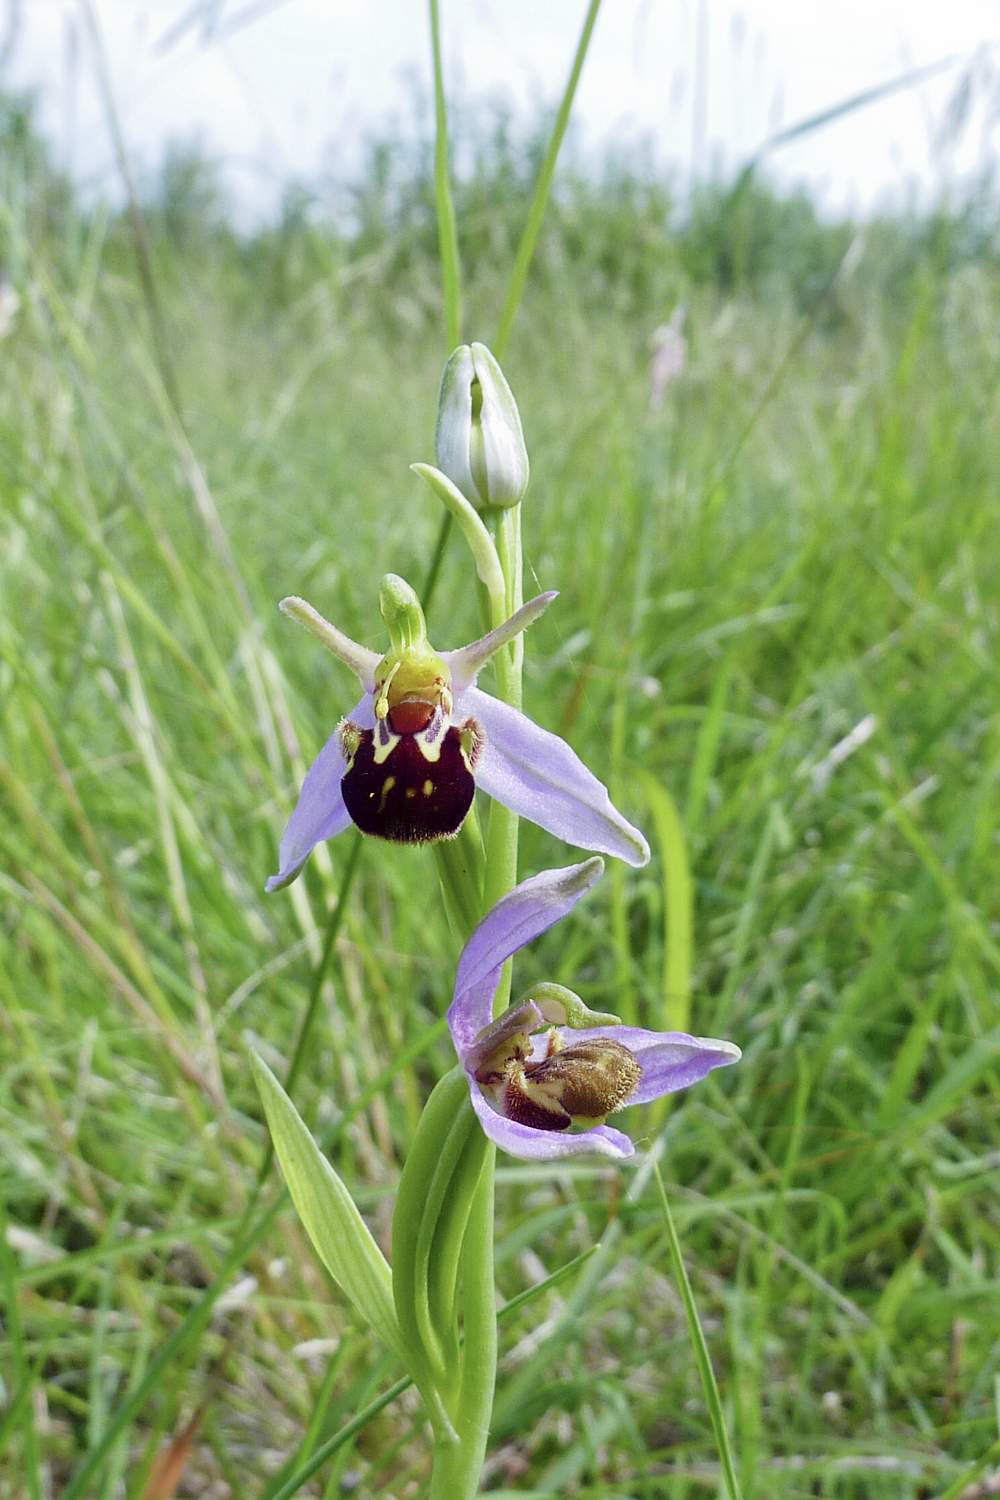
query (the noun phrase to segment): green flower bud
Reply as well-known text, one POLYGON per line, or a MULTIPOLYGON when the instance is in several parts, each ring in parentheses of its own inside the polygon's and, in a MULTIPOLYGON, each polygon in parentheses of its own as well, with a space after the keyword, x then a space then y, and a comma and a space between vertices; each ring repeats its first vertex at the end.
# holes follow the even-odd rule
POLYGON ((529 462, 517 405, 499 364, 484 344, 460 345, 448 360, 442 377, 436 432, 437 465, 471 502, 481 509, 487 506, 511 507, 521 501, 529 480, 529 462))

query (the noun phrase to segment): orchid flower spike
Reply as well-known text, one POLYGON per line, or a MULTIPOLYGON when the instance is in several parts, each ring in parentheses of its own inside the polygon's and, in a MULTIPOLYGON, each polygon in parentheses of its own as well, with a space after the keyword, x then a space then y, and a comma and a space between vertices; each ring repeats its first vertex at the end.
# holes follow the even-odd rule
POLYGON ((596 858, 568 868, 547 871, 526 880, 500 900, 472 934, 460 957, 448 1022, 454 1046, 467 1077, 472 1104, 487 1137, 516 1157, 549 1159, 586 1151, 627 1158, 635 1152, 629 1137, 603 1123, 609 1113, 683 1089, 741 1058, 740 1049, 730 1042, 625 1026, 615 1016, 591 1012, 575 994, 556 984, 537 984, 495 1021, 491 1007, 505 961, 567 914, 600 877, 604 862, 596 858))
POLYGON ((364 691, 361 699, 337 727, 306 775, 297 805, 281 840, 278 873, 266 883, 270 892, 294 881, 315 845, 344 831, 352 822, 366 833, 400 843, 422 843, 455 836, 471 807, 477 785, 496 800, 570 844, 615 856, 636 867, 649 861, 647 840, 612 804, 607 791, 564 741, 475 686, 478 673, 490 658, 537 619, 557 594, 539 594, 488 635, 456 651, 437 653, 428 642, 423 612, 414 590, 402 579, 389 573, 382 581, 379 606, 390 636, 390 650, 383 657, 349 639, 300 598, 284 598, 280 609, 306 627, 358 676, 364 691))

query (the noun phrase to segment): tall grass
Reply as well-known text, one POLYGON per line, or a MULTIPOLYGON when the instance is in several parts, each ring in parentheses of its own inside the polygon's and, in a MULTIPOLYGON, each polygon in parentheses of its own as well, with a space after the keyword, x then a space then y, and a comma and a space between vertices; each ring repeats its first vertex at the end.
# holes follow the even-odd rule
MULTIPOLYGON (((987 195, 932 223, 830 224, 759 185, 708 196, 683 217, 651 175, 575 170, 560 174, 506 360, 532 450, 526 529, 530 577, 562 597, 533 633, 525 706, 576 743, 630 815, 664 837, 679 809, 693 888, 690 1027, 740 1041, 745 1061, 669 1112, 660 1160, 719 1382, 746 1499, 923 1500, 964 1484, 996 1443, 998 1354, 998 779, 996 523, 1000 286, 987 195), (689 365, 659 413, 648 408, 650 334, 679 299, 688 306, 689 365)), ((282 223, 242 241, 189 176, 144 204, 178 405, 163 385, 127 226, 111 213, 83 213, 47 166, 23 112, 4 115, 0 263, 21 304, 0 346, 0 891, 0 1177, 6 1209, 0 1497, 59 1495, 114 1426, 86 1494, 156 1500, 168 1444, 184 1467, 179 1495, 272 1496, 334 1434, 348 1433, 301 1493, 415 1495, 425 1478, 419 1410, 408 1392, 351 1426, 399 1375, 354 1327, 269 1177, 246 1236, 234 1238, 266 1147, 246 1048, 287 1071, 352 843, 331 844, 289 893, 265 900, 261 889, 303 769, 346 706, 350 683, 284 628, 273 601, 298 591, 377 647, 376 581, 389 568, 421 578, 437 534, 407 463, 429 456, 440 348, 432 176, 391 143, 335 224, 291 204, 282 223)), ((709 1416, 696 1385, 654 1177, 590 1163, 543 1171, 509 1161, 498 1173, 498 1277, 512 1300, 601 1240, 573 1274, 505 1316, 489 1485, 497 1493, 690 1499, 722 1493, 709 1416)), ((296 1095, 385 1245, 394 1187, 421 1102, 449 1061, 440 1023, 454 950, 419 856, 378 849, 356 871, 296 1095)), ((678 965, 662 852, 645 873, 613 881, 531 957, 538 973, 575 982, 591 1005, 662 1024, 678 965)), ((456 185, 470 335, 493 326, 535 159, 497 132, 456 185)), ((476 605, 446 553, 430 625, 444 647, 476 633, 476 605)), ((565 853, 526 827, 524 870, 565 853)))

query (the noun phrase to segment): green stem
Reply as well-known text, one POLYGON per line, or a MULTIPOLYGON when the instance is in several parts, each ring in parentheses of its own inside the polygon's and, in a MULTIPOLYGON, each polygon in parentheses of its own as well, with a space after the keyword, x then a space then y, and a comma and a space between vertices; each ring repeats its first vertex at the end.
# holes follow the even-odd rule
POLYGON ((541 168, 525 226, 517 250, 493 351, 498 360, 502 360, 516 316, 546 208, 559 152, 568 124, 576 91, 602 0, 590 0, 577 48, 557 114, 550 142, 541 168))
MULTIPOLYGON (((489 911, 498 900, 517 884, 518 864, 519 817, 497 801, 491 803, 486 840, 486 869, 484 889, 484 910, 489 911)), ((504 614, 511 614, 523 604, 521 526, 521 505, 500 511, 497 521, 497 551, 504 578, 505 596, 502 602, 504 614)), ((523 637, 519 637, 501 650, 494 659, 498 698, 520 710, 522 699, 523 637)), ((510 998, 512 966, 509 961, 504 967, 494 1002, 494 1014, 506 1008, 510 998)))
POLYGON ((482 914, 482 895, 485 859, 484 843, 475 806, 473 806, 456 838, 437 841, 434 846, 443 898, 450 927, 461 945, 477 925, 482 914))
MULTIPOLYGON (((494 1148, 480 1140, 484 1155, 457 1255, 456 1240, 462 1226, 450 1222, 444 1241, 433 1244, 435 1266, 430 1268, 416 1246, 393 1263, 408 1262, 429 1281, 431 1321, 437 1326, 442 1304, 460 1276, 463 1338, 457 1394, 448 1401, 454 1433, 436 1432, 430 1500, 471 1500, 476 1495, 488 1439, 496 1376, 497 1344, 494 1263, 494 1148)), ((521 574, 520 506, 502 514, 498 526, 502 580, 490 568, 478 566, 479 576, 486 584, 491 624, 497 625, 520 604, 521 574)), ((518 817, 494 801, 490 809, 482 908, 485 912, 517 883, 518 817)), ((520 706, 522 647, 519 640, 500 650, 494 660, 499 698, 515 706, 520 706)), ((420 1214, 415 1205, 401 1209, 398 1200, 396 1221, 403 1237, 419 1233, 420 1214)), ((398 1314, 418 1323, 415 1296, 418 1288, 398 1286, 398 1314)), ((507 964, 498 991, 497 1002, 505 1005, 510 993, 510 968, 507 964)), ((450 910, 462 910, 462 894, 454 889, 447 903, 450 910)), ((418 1160, 410 1181, 427 1183, 428 1175, 418 1160)), ((433 1133, 417 1130, 423 1147, 433 1145, 433 1133)), ((439 868, 445 885, 455 873, 443 862, 439 868)), ((468 1185, 476 1164, 472 1158, 462 1179, 468 1185)), ((435 1149, 445 1153, 444 1139, 439 1133, 435 1149)), ((412 1152, 403 1176, 410 1175, 412 1152)))
MULTIPOLYGON (((278 1480, 273 1488, 266 1491, 260 1500, 290 1500, 308 1480, 314 1477, 326 1462, 360 1430, 413 1383, 409 1376, 404 1376, 382 1395, 376 1398, 339 1431, 321 1445, 311 1457, 286 1480, 278 1480)), ((593 1245, 544 1279, 513 1297, 498 1310, 498 1320, 510 1316, 527 1304, 539 1298, 568 1277, 597 1252, 598 1246, 593 1245)))
MULTIPOLYGON (((423 1268, 439 1295, 429 1304, 435 1324, 441 1316, 441 1307, 460 1272, 463 1336, 457 1398, 449 1403, 455 1434, 436 1433, 430 1500, 471 1500, 476 1495, 488 1440, 496 1376, 497 1346, 494 1259, 494 1185, 495 1149, 483 1142, 484 1156, 457 1258, 455 1250, 456 1226, 449 1224, 448 1244, 435 1243, 435 1269, 423 1268)), ((517 883, 518 817, 496 802, 492 803, 486 845, 483 912, 517 883)), ((491 622, 496 625, 520 606, 522 582, 520 505, 500 515, 497 531, 503 584, 487 589, 491 622)), ((518 708, 521 704, 523 645, 519 639, 499 651, 495 659, 498 697, 518 708)), ((510 963, 504 969, 495 1004, 505 1006, 510 994, 510 963)), ((468 1183, 476 1165, 473 1158, 463 1179, 468 1183)), ((460 898, 455 892, 450 904, 457 907, 460 898)), ((418 1168, 413 1179, 427 1178, 418 1168)), ((417 1265, 424 1265, 424 1257, 416 1256, 417 1265)), ((442 866, 442 878, 447 881, 448 871, 442 866)), ((406 1223, 406 1213, 399 1215, 401 1224, 406 1223)), ((438 1151, 446 1150, 439 1137, 438 1151)))
POLYGON ((428 1500, 471 1500, 478 1494, 480 1474, 487 1446, 494 1394, 497 1356, 497 1318, 494 1287, 494 1176, 495 1149, 490 1145, 474 1198, 462 1251, 464 1348, 462 1354, 462 1373, 455 1419, 458 1442, 440 1436, 435 1444, 433 1472, 428 1500))
MULTIPOLYGON (((516 255, 493 348, 497 358, 502 359, 516 317, 548 201, 560 148, 567 128, 576 91, 600 8, 600 0, 590 0, 581 33, 516 255)), ((486 842, 487 865, 484 904, 486 911, 517 882, 518 818, 496 803, 492 804, 486 842)), ((523 602, 523 558, 521 534, 521 505, 500 512, 497 522, 497 547, 505 580, 505 608, 509 614, 523 602)), ((498 697, 520 709, 524 643, 521 639, 499 654, 496 661, 498 697)), ((504 1008, 510 997, 511 965, 505 967, 494 1005, 495 1013, 504 1008)))
MULTIPOLYGON (((508 617, 523 606, 523 560, 521 522, 522 508, 519 504, 501 511, 498 521, 496 543, 505 585, 505 612, 508 617)), ((524 637, 522 633, 514 639, 507 648, 511 660, 510 691, 516 696, 506 700, 517 708, 521 708, 524 637)))

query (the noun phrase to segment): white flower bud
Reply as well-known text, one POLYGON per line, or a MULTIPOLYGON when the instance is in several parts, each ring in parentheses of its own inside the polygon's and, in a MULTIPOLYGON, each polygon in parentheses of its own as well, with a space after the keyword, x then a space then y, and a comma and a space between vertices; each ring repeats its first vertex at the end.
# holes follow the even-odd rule
POLYGON ((460 345, 448 360, 442 377, 436 432, 437 465, 475 506, 482 508, 488 506, 510 507, 520 502, 529 480, 529 463, 517 404, 499 365, 485 344, 460 345))

